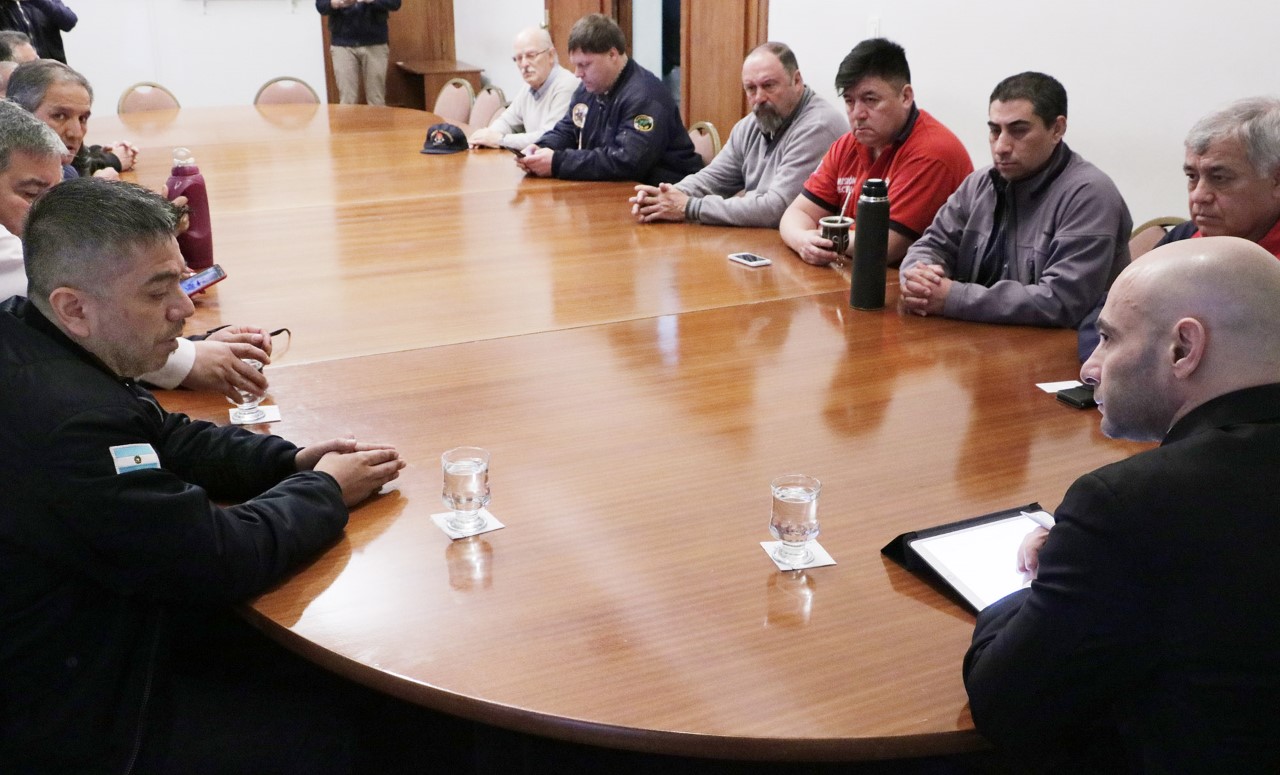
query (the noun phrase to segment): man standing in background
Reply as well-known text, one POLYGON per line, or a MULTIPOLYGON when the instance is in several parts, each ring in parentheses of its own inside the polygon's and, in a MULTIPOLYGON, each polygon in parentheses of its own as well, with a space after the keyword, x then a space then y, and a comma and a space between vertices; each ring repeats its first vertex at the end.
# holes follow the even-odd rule
POLYGON ((401 8, 401 0, 315 0, 318 13, 328 17, 333 69, 341 104, 358 104, 360 84, 363 79, 366 104, 385 106, 385 85, 388 57, 388 14, 401 8))
POLYGON ((54 59, 66 64, 66 56, 60 33, 72 31, 78 21, 78 16, 60 0, 0 0, 0 30, 13 30, 27 34, 41 58, 54 59))

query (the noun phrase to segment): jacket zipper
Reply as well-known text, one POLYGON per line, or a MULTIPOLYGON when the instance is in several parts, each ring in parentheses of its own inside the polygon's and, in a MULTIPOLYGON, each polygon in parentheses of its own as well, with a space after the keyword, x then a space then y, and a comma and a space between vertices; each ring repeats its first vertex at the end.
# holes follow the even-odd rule
POLYGON ((143 694, 139 708, 132 749, 122 775, 131 775, 139 755, 143 739, 146 713, 154 679, 159 643, 162 629, 163 609, 157 615, 147 666, 147 671, 143 694))

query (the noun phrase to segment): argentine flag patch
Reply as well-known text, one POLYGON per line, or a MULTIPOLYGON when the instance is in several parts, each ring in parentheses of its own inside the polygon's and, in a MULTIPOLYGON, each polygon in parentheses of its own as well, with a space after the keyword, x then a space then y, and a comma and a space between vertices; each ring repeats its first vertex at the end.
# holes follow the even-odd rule
POLYGON ((160 464, 158 455, 149 443, 113 446, 109 448, 117 474, 121 474, 144 469, 160 469, 160 464))

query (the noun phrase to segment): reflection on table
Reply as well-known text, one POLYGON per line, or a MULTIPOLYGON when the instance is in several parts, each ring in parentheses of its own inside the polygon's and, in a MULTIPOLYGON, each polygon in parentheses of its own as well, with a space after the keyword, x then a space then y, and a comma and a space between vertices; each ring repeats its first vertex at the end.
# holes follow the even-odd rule
MULTIPOLYGON (((527 732, 593 744, 699 756, 785 760, 855 760, 967 750, 983 746, 969 718, 959 667, 974 621, 954 600, 879 556, 879 548, 899 532, 1036 500, 1052 508, 1078 473, 1128 455, 1135 447, 1102 438, 1095 413, 1066 409, 1033 385, 1075 374, 1074 332, 900 317, 892 272, 887 311, 850 311, 847 277, 797 262, 772 231, 632 223, 625 204, 627 184, 576 184, 524 179, 502 151, 420 157, 403 111, 372 109, 358 131, 345 109, 329 108, 327 134, 309 123, 289 131, 300 172, 236 182, 235 159, 262 160, 280 146, 275 125, 205 149, 201 163, 215 201, 215 246, 231 277, 199 302, 201 326, 233 321, 291 326, 295 341, 267 372, 284 420, 268 429, 303 444, 345 433, 396 444, 410 463, 393 491, 356 510, 344 539, 298 575, 254 602, 249 613, 285 644, 330 669, 423 705, 527 732), (821 478, 821 541, 839 564, 802 573, 779 574, 758 545, 768 539, 769 480, 792 471, 821 478), (491 450, 492 510, 508 527, 454 543, 429 522, 441 507, 439 454, 464 443, 491 450), (748 269, 724 260, 735 249, 773 257, 769 269, 748 269), (376 155, 349 150, 357 138, 376 155)), ((227 404, 219 397, 168 392, 161 401, 202 418, 226 420, 227 404)))

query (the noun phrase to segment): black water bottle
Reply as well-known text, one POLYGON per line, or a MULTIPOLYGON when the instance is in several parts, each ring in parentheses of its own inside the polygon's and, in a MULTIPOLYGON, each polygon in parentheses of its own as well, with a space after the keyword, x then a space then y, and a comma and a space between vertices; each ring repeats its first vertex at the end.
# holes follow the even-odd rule
POLYGON ((884 308, 889 215, 889 202, 886 181, 879 179, 869 179, 863 185, 856 212, 850 305, 856 310, 877 310, 884 308))

